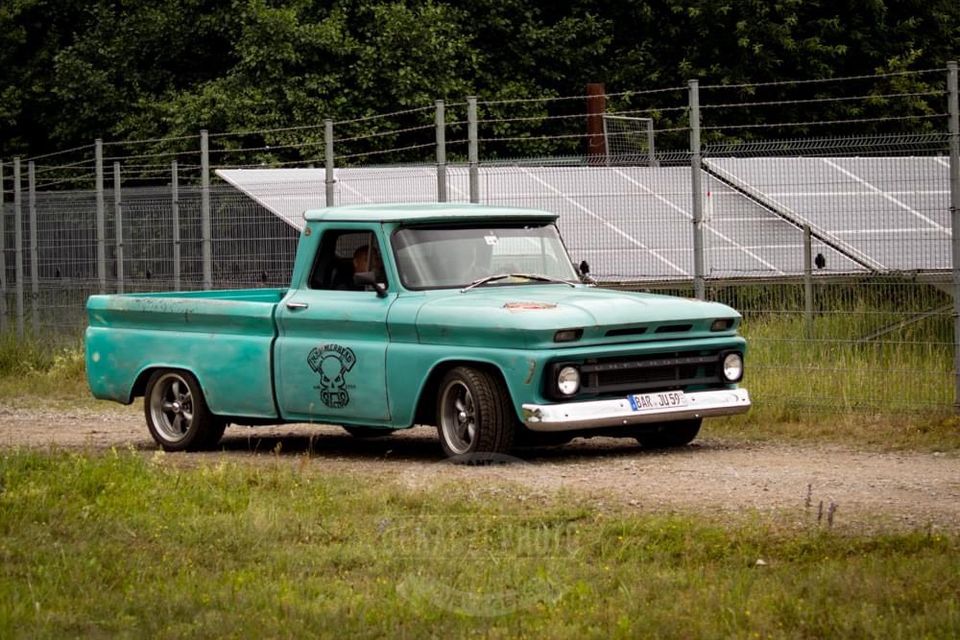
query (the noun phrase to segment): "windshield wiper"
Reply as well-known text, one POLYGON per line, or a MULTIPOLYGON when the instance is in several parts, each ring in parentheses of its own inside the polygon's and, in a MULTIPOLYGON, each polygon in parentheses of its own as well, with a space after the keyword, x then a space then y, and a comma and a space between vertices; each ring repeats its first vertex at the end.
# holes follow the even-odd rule
POLYGON ((538 281, 566 284, 572 287, 576 287, 577 283, 567 280, 537 274, 515 273, 503 273, 486 276, 475 280, 460 290, 464 292, 479 286, 495 281, 513 277, 522 278, 538 281))

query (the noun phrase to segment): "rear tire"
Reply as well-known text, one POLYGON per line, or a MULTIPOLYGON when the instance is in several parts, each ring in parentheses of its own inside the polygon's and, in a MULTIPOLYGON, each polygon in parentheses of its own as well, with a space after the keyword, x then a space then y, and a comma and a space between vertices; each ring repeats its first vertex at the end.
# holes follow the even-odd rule
POLYGON ((516 419, 509 393, 499 377, 487 371, 471 367, 456 367, 447 373, 440 384, 437 400, 437 422, 441 445, 446 455, 464 463, 485 461, 492 458, 487 454, 505 454, 512 449, 515 431, 516 419))
POLYGON ((636 439, 644 448, 653 449, 675 448, 685 446, 696 438, 702 425, 702 419, 693 419, 689 420, 662 423, 654 430, 636 435, 636 439))
POLYGON ((211 413, 207 405, 201 388, 195 377, 189 372, 170 369, 163 369, 153 372, 147 383, 144 398, 144 409, 147 426, 155 442, 166 451, 197 451, 215 448, 223 435, 226 425, 225 421, 211 413))

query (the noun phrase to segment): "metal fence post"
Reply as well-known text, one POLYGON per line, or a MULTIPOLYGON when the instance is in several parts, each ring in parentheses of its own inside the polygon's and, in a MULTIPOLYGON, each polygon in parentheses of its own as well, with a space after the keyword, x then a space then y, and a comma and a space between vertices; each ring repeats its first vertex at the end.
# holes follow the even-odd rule
POLYGON ((17 333, 21 338, 24 334, 24 323, 23 248, 22 207, 21 180, 21 162, 20 157, 14 157, 14 227, 15 239, 14 243, 15 255, 16 301, 17 327, 17 333))
POLYGON ((174 290, 180 290, 181 286, 181 247, 179 213, 179 196, 178 173, 178 164, 177 160, 173 160, 171 164, 172 217, 173 261, 174 290))
POLYGON ((97 251, 97 270, 100 295, 106 293, 106 258, 105 235, 105 211, 104 188, 103 147, 102 139, 95 139, 95 162, 96 214, 97 251))
POLYGON ((333 120, 327 118, 324 122, 325 127, 324 131, 325 153, 325 202, 327 207, 331 207, 335 205, 334 155, 333 120))
POLYGON ((208 131, 204 129, 200 131, 201 139, 201 222, 203 289, 209 291, 212 287, 212 244, 210 198, 210 179, 209 144, 208 131))
POLYGON ((445 104, 443 100, 436 100, 436 114, 435 118, 436 128, 436 149, 437 171, 437 196, 438 202, 447 202, 447 186, 445 136, 445 104))
POLYGON ((803 259, 804 269, 804 319, 805 335, 808 340, 813 338, 813 293, 812 270, 812 243, 811 230, 809 225, 805 224, 803 228, 804 237, 803 240, 803 247, 804 255, 803 259))
POLYGON ((954 311, 954 368, 955 384, 954 409, 960 412, 960 98, 958 98, 958 65, 956 61, 949 61, 948 66, 947 86, 948 91, 949 133, 949 160, 952 244, 953 297, 954 311))
POLYGON ((702 166, 700 131, 700 113, 698 80, 689 80, 689 108, 692 188, 692 203, 694 258, 694 294, 696 298, 701 300, 705 299, 703 224, 702 166))
POLYGON ((7 302, 6 257, 5 234, 5 186, 4 163, 0 160, 0 332, 6 332, 7 328, 7 302))
POLYGON ((31 322, 34 336, 39 335, 39 272, 38 265, 39 257, 37 231, 36 188, 36 178, 35 165, 33 161, 28 161, 28 213, 30 240, 29 246, 30 260, 31 295, 31 322))
POLYGON ((116 269, 117 287, 117 293, 124 293, 124 253, 123 238, 121 176, 121 171, 120 162, 113 162, 114 192, 115 232, 116 269))
POLYGON ((477 97, 467 97, 468 109, 468 154, 469 176, 469 194, 471 203, 480 203, 479 175, 479 155, 478 132, 477 97))

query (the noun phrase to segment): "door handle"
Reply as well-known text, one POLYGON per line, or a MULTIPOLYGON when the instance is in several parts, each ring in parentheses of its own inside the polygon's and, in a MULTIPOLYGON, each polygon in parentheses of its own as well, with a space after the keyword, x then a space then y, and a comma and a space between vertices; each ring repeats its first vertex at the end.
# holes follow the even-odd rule
POLYGON ((308 304, 300 302, 287 302, 286 305, 287 308, 294 311, 299 310, 306 309, 310 306, 308 304))

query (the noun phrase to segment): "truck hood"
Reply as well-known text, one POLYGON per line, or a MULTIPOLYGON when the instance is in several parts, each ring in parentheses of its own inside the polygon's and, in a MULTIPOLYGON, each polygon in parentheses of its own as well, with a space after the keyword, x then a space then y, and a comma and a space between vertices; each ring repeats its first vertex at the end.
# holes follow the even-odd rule
POLYGON ((430 294, 420 308, 416 321, 419 340, 425 343, 444 343, 473 344, 479 346, 511 346, 531 348, 543 348, 710 337, 734 334, 741 317, 727 305, 669 296, 580 287, 525 285, 479 288, 464 292, 456 291, 430 294), (556 343, 554 337, 557 330, 578 329, 584 331, 580 339, 567 343, 556 343), (710 326, 717 318, 729 318, 734 321, 725 332, 710 331, 710 326))

